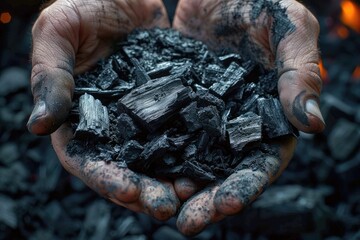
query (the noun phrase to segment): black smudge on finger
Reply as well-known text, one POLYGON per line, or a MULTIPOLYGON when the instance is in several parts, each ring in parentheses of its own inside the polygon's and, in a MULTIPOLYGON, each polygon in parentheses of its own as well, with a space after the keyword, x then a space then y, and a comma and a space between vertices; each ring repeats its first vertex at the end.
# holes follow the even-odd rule
POLYGON ((306 126, 310 126, 309 120, 306 114, 305 113, 304 107, 302 106, 301 101, 303 97, 303 95, 307 92, 304 90, 298 94, 294 100, 292 107, 292 112, 293 114, 299 122, 306 126))

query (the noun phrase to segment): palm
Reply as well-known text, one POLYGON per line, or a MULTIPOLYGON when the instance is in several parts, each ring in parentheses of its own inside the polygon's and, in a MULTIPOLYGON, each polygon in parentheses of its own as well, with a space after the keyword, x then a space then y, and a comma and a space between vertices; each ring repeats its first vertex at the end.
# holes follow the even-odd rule
MULTIPOLYGON (((277 68, 279 77, 278 87, 281 102, 288 118, 299 130, 308 132, 321 131, 324 126, 313 114, 309 114, 304 106, 298 111, 295 105, 300 103, 295 99, 301 99, 300 104, 304 104, 310 98, 316 99, 320 91, 321 85, 317 64, 319 60, 317 45, 318 23, 305 7, 293 0, 242 1, 238 0, 180 0, 174 20, 173 26, 186 35, 205 42, 214 50, 228 50, 240 53, 244 58, 251 59, 262 64, 266 68, 277 68)), ((259 195, 267 185, 272 183, 282 172, 290 161, 295 148, 296 141, 292 136, 271 142, 271 146, 277 153, 260 157, 249 165, 246 164, 222 183, 216 184, 198 193, 185 203, 179 215, 177 225, 183 233, 191 235, 200 231, 209 223, 217 221, 225 217, 239 212, 259 195)))

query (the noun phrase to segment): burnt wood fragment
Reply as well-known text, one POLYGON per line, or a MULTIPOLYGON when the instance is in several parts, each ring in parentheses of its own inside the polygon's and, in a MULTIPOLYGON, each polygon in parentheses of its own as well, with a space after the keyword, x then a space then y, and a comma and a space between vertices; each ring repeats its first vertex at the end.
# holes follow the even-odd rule
POLYGON ((225 102, 221 99, 212 94, 207 90, 198 90, 195 95, 196 102, 197 102, 199 107, 205 107, 210 105, 214 105, 217 109, 220 112, 224 111, 225 107, 225 102))
POLYGON ((292 126, 289 122, 284 114, 282 107, 279 100, 275 98, 271 98, 267 99, 263 98, 257 99, 257 106, 259 115, 263 118, 263 132, 266 138, 274 138, 290 134, 294 134, 294 130, 292 126))
POLYGON ((219 96, 219 97, 223 97, 231 92, 231 90, 244 83, 244 78, 248 72, 246 69, 240 66, 236 63, 232 62, 228 68, 226 70, 219 81, 211 85, 209 89, 215 94, 219 96))
POLYGON ((102 81, 97 81, 98 83, 98 85, 101 89, 106 90, 114 86, 118 83, 119 79, 118 75, 111 67, 107 67, 102 71, 98 77, 102 81))
POLYGON ((138 87, 150 81, 150 78, 143 67, 141 65, 137 59, 133 58, 131 58, 131 61, 134 67, 133 78, 134 76, 135 83, 137 87, 138 87))
POLYGON ((176 146, 174 142, 165 134, 161 136, 160 136, 145 144, 143 152, 140 155, 140 161, 136 164, 141 164, 141 165, 144 170, 149 170, 151 166, 152 167, 154 162, 161 159, 167 152, 172 150, 176 150, 176 146))
POLYGON ((210 168, 204 164, 200 164, 199 162, 195 161, 185 161, 183 164, 182 169, 182 173, 186 176, 190 178, 195 179, 202 181, 212 181, 216 180, 216 176, 215 176, 210 168))
POLYGON ((250 113, 245 114, 238 117, 229 121, 226 126, 229 137, 230 145, 233 151, 238 152, 242 151, 246 147, 250 147, 247 145, 255 146, 260 143, 262 134, 261 129, 261 121, 262 123, 261 117, 255 114, 250 112, 250 113))
POLYGON ((203 74, 201 80, 201 84, 206 87, 210 87, 213 84, 221 80, 223 75, 225 71, 226 70, 216 64, 210 64, 203 70, 203 74))
POLYGON ((183 85, 180 79, 160 78, 162 79, 152 80, 141 86, 133 90, 119 100, 119 104, 129 111, 138 121, 150 131, 154 131, 158 128, 165 122, 190 100, 189 94, 191 90, 183 85))
POLYGON ((221 118, 219 114, 219 112, 215 106, 206 106, 208 107, 201 108, 198 113, 198 116, 204 130, 207 131, 210 136, 219 137, 220 137, 222 133, 221 128, 221 118))
POLYGON ((117 118, 117 137, 121 143, 122 142, 129 141, 129 140, 134 138, 136 135, 140 133, 140 130, 136 125, 133 120, 128 114, 124 113, 121 113, 117 118))
POLYGON ((180 111, 180 115, 182 118, 186 127, 189 132, 194 132, 201 128, 202 126, 198 115, 198 111, 197 102, 193 102, 188 105, 188 106, 184 108, 180 111))
POLYGON ((129 80, 130 68, 128 65, 129 64, 118 55, 113 55, 112 62, 112 66, 114 71, 118 73, 119 78, 124 80, 127 81, 129 80))
POLYGON ((162 62, 158 64, 157 63, 156 67, 151 70, 147 72, 147 75, 152 79, 160 78, 163 77, 168 76, 171 74, 170 72, 174 66, 172 62, 162 62))
POLYGON ((231 53, 226 55, 220 56, 219 55, 219 59, 223 65, 227 67, 233 62, 237 63, 237 64, 241 65, 242 61, 242 57, 238 54, 234 53, 231 53))
POLYGON ((126 142, 119 153, 118 158, 117 156, 117 161, 125 161, 128 167, 129 166, 130 167, 138 162, 140 154, 143 152, 144 148, 140 143, 135 140, 131 140, 127 142, 126 142))
POLYGON ((79 123, 75 132, 75 137, 81 139, 88 139, 94 136, 98 138, 109 138, 109 117, 108 112, 106 107, 102 105, 100 101, 95 99, 94 97, 86 93, 80 97, 79 102, 79 109, 80 119, 79 123))

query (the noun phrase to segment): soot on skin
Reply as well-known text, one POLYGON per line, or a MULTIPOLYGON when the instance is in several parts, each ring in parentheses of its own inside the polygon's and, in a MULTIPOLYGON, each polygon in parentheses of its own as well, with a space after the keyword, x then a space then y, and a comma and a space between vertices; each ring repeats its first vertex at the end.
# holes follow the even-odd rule
POLYGON ((226 38, 229 43, 239 50, 241 50, 241 53, 247 56, 258 60, 263 58, 264 54, 260 47, 255 46, 254 42, 246 34, 246 25, 248 21, 243 17, 245 14, 243 9, 251 9, 249 14, 251 23, 254 27, 259 24, 258 20, 261 14, 265 12, 268 16, 272 18, 271 37, 272 44, 276 50, 280 41, 296 30, 296 26, 290 21, 285 8, 281 6, 279 2, 275 2, 267 0, 249 1, 240 1, 238 0, 231 3, 223 2, 221 4, 221 15, 222 19, 220 24, 215 27, 214 32, 218 39, 226 38), (240 47, 245 45, 247 48, 240 47))
POLYGON ((305 113, 305 111, 303 105, 302 106, 301 101, 303 97, 306 93, 305 89, 304 91, 300 92, 296 97, 293 103, 292 110, 293 114, 297 119, 299 122, 303 124, 303 125, 310 126, 310 124, 307 116, 305 113))

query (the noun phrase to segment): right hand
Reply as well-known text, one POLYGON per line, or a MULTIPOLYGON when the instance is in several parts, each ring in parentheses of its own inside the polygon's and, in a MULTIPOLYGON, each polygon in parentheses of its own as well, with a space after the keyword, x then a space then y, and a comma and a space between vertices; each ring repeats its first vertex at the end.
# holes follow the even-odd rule
POLYGON ((52 143, 61 163, 65 169, 82 180, 91 188, 106 198, 133 211, 146 213, 160 220, 168 219, 175 214, 179 206, 179 202, 172 183, 153 179, 133 172, 126 168, 118 168, 112 163, 108 164, 104 161, 93 161, 87 156, 69 156, 66 151, 66 146, 73 136, 72 130, 65 121, 71 108, 73 91, 75 86, 73 75, 86 71, 98 61, 111 53, 113 43, 123 38, 135 28, 168 27, 169 23, 165 9, 161 0, 68 0, 58 0, 43 10, 34 25, 32 32, 33 39, 31 85, 34 98, 35 106, 28 123, 29 132, 39 135, 51 134, 52 143))

